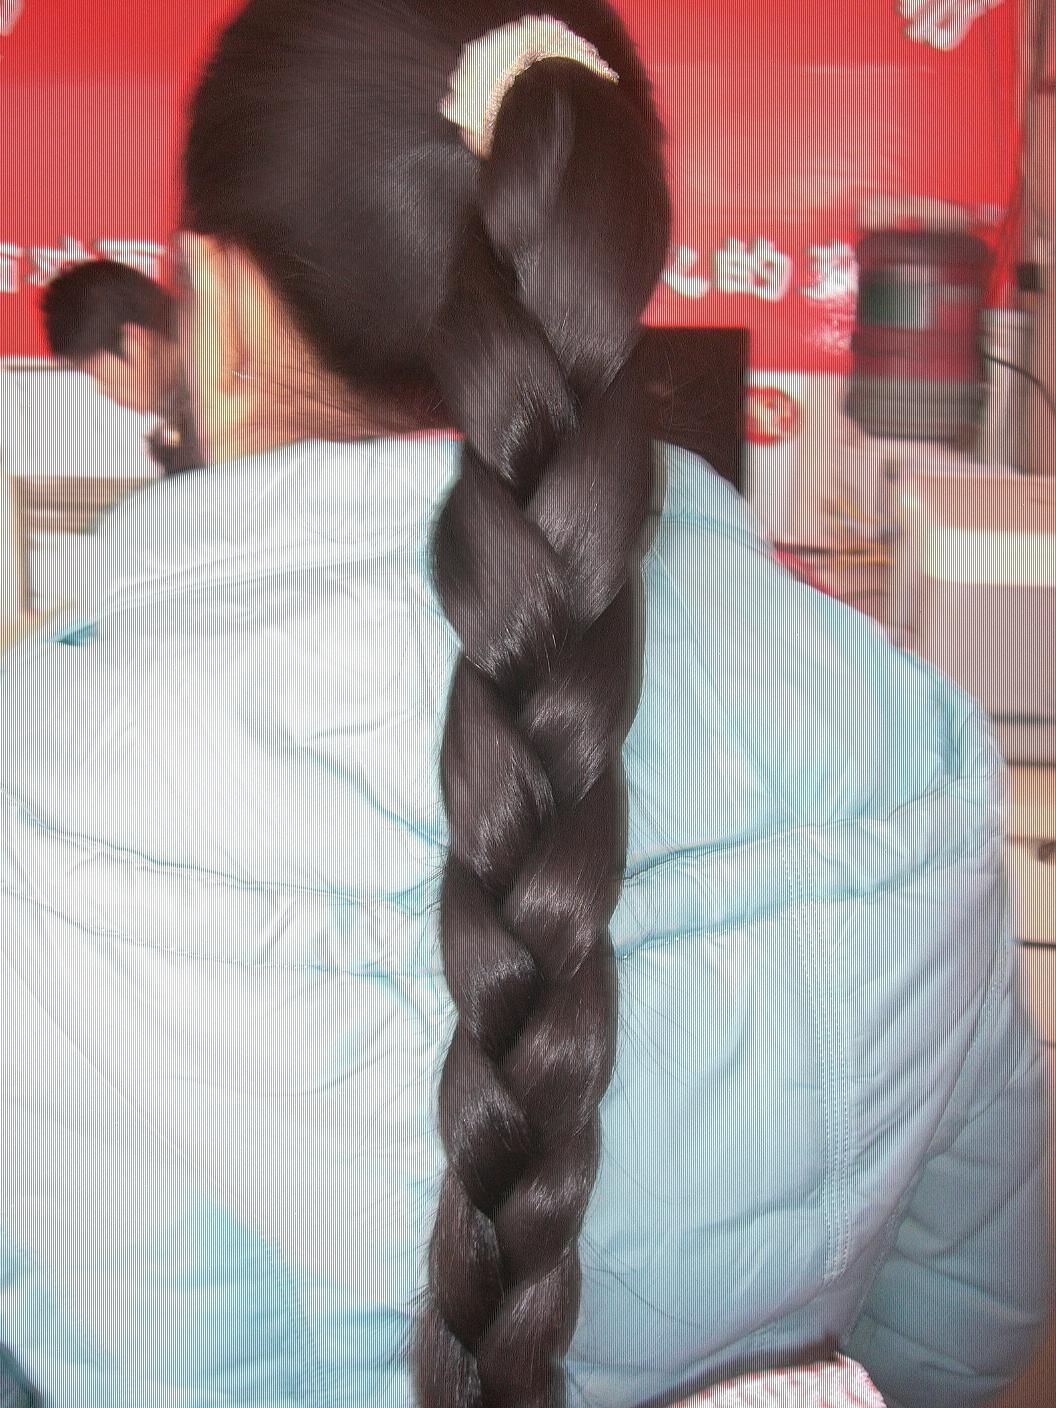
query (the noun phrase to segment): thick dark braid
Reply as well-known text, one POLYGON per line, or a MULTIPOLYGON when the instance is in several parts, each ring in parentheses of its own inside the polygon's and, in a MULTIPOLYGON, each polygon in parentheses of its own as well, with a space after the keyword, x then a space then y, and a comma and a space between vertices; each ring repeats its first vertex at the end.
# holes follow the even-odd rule
POLYGON ((443 960, 458 1019, 440 1082, 440 1129, 448 1161, 430 1253, 429 1299, 417 1325, 416 1373, 423 1408, 553 1408, 563 1400, 562 1359, 571 1341, 581 1300, 578 1239, 599 1163, 599 1102, 611 1078, 616 1022, 615 968, 608 926, 623 876, 626 800, 619 753, 635 707, 642 646, 637 596, 637 555, 654 493, 654 465, 643 396, 632 362, 643 310, 659 275, 667 245, 667 202, 654 134, 617 87, 568 62, 535 65, 516 82, 502 107, 491 157, 482 165, 478 203, 453 268, 439 336, 438 373, 445 399, 465 437, 460 476, 437 524, 435 572, 439 595, 463 646, 451 692, 440 765, 451 840, 440 909, 443 960))
POLYGON ((296 345, 310 351, 310 374, 296 392, 275 381, 277 405, 342 391, 355 422, 378 429, 446 413, 465 438, 460 477, 438 524, 435 573, 444 608, 461 642, 440 761, 451 848, 442 889, 441 948, 458 1021, 441 1079, 440 1126, 448 1163, 431 1248, 428 1296, 417 1326, 414 1373, 424 1408, 556 1408, 581 1296, 577 1242, 599 1163, 599 1102, 611 1077, 616 1019, 615 971, 608 929, 624 868, 626 799, 619 764, 641 664, 637 555, 653 492, 653 454, 633 360, 643 314, 662 271, 671 229, 659 125, 647 77, 625 28, 607 0, 548 0, 545 10, 598 50, 619 84, 568 61, 538 62, 515 81, 499 111, 490 157, 478 162, 440 106, 467 44, 526 15, 515 0, 245 0, 220 37, 190 104, 181 227, 247 255, 268 284, 296 345))

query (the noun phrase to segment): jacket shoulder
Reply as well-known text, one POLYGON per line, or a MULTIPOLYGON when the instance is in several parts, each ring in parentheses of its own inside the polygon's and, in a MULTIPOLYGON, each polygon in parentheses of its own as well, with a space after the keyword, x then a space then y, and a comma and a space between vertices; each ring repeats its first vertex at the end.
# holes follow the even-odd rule
POLYGON ((794 827, 893 819, 901 809, 941 791, 955 791, 976 813, 991 814, 999 807, 1005 770, 988 723, 976 703, 925 661, 892 645, 881 625, 858 610, 795 579, 778 561, 745 501, 693 454, 665 449, 666 498, 644 566, 646 638, 640 707, 627 744, 628 779, 645 800, 644 815, 654 834, 635 838, 644 850, 754 841, 794 827))

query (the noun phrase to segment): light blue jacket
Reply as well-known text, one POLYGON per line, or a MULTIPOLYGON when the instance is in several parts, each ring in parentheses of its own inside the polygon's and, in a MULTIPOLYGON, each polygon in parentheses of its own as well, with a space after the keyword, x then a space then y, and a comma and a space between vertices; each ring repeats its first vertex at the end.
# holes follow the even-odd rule
MULTIPOLYGON (((143 489, 104 523, 85 618, 21 646, 2 663, 0 1342, 8 1351, 6 1408, 30 1382, 43 1408, 404 1408, 412 1399, 403 1358, 443 1163, 434 1124, 435 1081, 452 1020, 436 949, 436 900, 446 844, 436 759, 456 644, 429 581, 429 531, 458 460, 448 439, 300 445, 143 489)), ((989 734, 964 696, 918 661, 891 648, 872 621, 793 581, 772 558, 741 501, 692 455, 667 452, 667 503, 644 568, 648 623, 641 707, 624 751, 630 792, 629 872, 613 925, 621 1001, 617 1073, 603 1105, 604 1159, 582 1241, 584 1305, 568 1366, 570 1407, 625 1408, 836 1340, 862 1360, 895 1408, 970 1408, 987 1400, 1021 1365, 1045 1311, 1051 1262, 1044 1209, 1042 1059, 1017 997, 1012 927, 1002 865, 1002 769, 989 734)))

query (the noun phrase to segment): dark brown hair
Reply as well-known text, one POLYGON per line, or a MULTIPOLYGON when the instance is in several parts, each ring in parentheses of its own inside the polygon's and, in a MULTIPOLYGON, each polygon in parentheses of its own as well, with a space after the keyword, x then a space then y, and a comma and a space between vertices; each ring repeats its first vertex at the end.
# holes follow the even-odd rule
POLYGON ((52 355, 80 365, 101 351, 123 357, 123 329, 131 323, 167 339, 174 336, 172 298, 166 289, 144 274, 114 260, 92 259, 63 268, 44 288, 39 301, 46 339, 52 355))
POLYGON ((442 606, 461 643, 440 757, 450 843, 439 909, 443 964, 458 1018, 439 1084, 439 1128, 448 1160, 431 1245, 428 1295, 417 1321, 414 1354, 418 1396, 425 1408, 551 1408, 563 1399, 562 1361, 575 1327, 580 1297, 578 1238, 600 1159, 598 1105, 611 1077, 616 1023, 615 969, 608 926, 623 876, 626 800, 619 755, 636 703, 642 649, 637 560, 654 493, 654 454, 634 355, 643 312, 663 268, 670 220, 658 122, 645 75, 620 21, 601 0, 555 0, 544 9, 594 45, 619 76, 618 86, 569 61, 538 62, 514 82, 500 111, 490 157, 478 160, 438 109, 465 44, 525 14, 520 5, 494 0, 252 0, 225 31, 193 100, 184 167, 186 227, 239 245, 255 259, 322 363, 358 393, 444 411, 464 438, 460 474, 435 526, 435 578, 442 606))

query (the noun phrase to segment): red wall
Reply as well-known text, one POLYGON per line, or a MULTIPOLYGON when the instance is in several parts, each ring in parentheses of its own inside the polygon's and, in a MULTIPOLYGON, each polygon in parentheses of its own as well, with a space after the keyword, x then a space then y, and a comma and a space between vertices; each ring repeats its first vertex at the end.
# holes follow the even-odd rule
MULTIPOLYGON (((837 244, 853 242, 859 201, 879 191, 925 194, 971 205, 993 223, 1005 213, 1015 164, 1014 106, 1016 0, 1007 0, 980 16, 961 41, 947 51, 909 37, 900 9, 919 11, 916 0, 650 0, 622 0, 622 8, 655 75, 670 134, 670 162, 677 207, 676 246, 669 275, 654 309, 657 320, 684 323, 750 323, 758 366, 810 370, 842 368, 854 296, 837 244), (835 278, 819 291, 814 260, 835 257, 835 278)), ((0 353, 32 353, 41 350, 34 305, 40 261, 31 251, 61 248, 68 237, 90 248, 103 239, 164 242, 170 228, 180 99, 216 23, 238 0, 187 0, 172 6, 133 0, 24 0, 16 21, 17 0, 0 0, 0 28, 12 25, 0 48, 0 353)))

